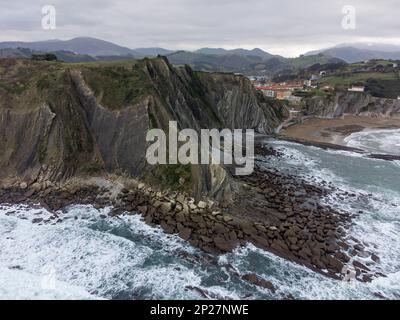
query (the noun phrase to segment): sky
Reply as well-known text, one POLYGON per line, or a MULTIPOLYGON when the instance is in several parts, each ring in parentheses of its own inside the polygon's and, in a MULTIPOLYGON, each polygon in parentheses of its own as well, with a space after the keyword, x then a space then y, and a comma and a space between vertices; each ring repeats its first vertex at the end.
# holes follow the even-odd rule
POLYGON ((285 0, 104 0, 0 0, 0 41, 33 41, 53 39, 60 39, 64 40, 80 36, 95 37, 131 48, 146 47, 162 47, 175 50, 193 50, 204 47, 220 47, 230 49, 239 47, 249 49, 257 47, 274 54, 293 57, 312 50, 330 47, 337 44, 355 42, 400 44, 400 0, 309 0, 303 1, 285 0), (46 30, 42 28, 42 8, 46 5, 53 5, 56 10, 56 30, 46 30), (355 28, 343 28, 342 20, 348 16, 349 10, 344 14, 342 10, 347 5, 355 9, 355 28))

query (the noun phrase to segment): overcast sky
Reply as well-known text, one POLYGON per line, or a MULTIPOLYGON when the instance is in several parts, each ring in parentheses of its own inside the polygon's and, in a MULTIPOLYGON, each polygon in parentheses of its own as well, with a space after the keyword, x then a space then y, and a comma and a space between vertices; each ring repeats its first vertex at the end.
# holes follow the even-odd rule
POLYGON ((304 1, 286 0, 107 0, 11 0, 0 0, 0 41, 16 40, 31 41, 59 38, 67 39, 79 36, 89 36, 111 41, 131 48, 157 46, 173 49, 196 49, 201 47, 250 48, 259 47, 269 52, 286 56, 295 56, 310 50, 326 47, 345 42, 380 42, 400 44, 400 0, 308 0, 304 1), (56 8, 57 30, 43 30, 41 26, 42 14, 42 6, 49 4, 56 8), (355 30, 343 30, 342 25, 342 7, 349 4, 356 8, 357 25, 355 30))

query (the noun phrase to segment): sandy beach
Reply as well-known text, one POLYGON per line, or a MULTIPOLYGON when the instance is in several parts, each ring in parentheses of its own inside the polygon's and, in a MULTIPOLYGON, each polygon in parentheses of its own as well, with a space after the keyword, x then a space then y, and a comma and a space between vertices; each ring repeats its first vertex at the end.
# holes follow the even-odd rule
POLYGON ((334 144, 344 146, 346 145, 344 139, 352 133, 359 132, 366 130, 385 129, 395 129, 400 128, 400 118, 378 118, 354 116, 347 116, 343 118, 329 119, 313 118, 287 128, 281 131, 280 135, 285 138, 296 139, 310 142, 334 144))

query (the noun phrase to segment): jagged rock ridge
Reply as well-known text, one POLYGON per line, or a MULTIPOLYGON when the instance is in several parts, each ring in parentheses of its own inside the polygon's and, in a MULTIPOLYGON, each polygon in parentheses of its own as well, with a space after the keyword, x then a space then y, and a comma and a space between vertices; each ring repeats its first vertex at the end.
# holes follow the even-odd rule
MULTIPOLYGON (((147 146, 145 139, 148 129, 155 127, 167 129, 169 120, 176 120, 180 128, 219 128, 242 129, 253 128, 266 134, 276 128, 287 114, 285 108, 266 99, 254 90, 249 81, 245 77, 228 74, 194 72, 190 67, 174 68, 165 57, 125 63, 85 64, 73 65, 12 59, 0 61, 0 102, 0 149, 4 151, 0 157, 0 178, 17 177, 34 181, 46 166, 46 178, 52 180, 66 179, 75 175, 109 172, 137 177, 145 177, 150 173, 165 176, 169 166, 158 171, 146 165, 145 154, 147 146)), ((221 169, 199 166, 195 168, 180 168, 183 175, 188 175, 188 179, 198 192, 206 193, 211 190, 224 188, 222 182, 227 174, 221 169)))

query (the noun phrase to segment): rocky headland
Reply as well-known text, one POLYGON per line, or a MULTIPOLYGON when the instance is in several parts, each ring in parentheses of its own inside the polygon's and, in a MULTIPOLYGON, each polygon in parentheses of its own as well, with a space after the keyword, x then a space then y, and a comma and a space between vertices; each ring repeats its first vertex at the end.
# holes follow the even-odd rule
MULTIPOLYGON (((380 276, 358 260, 358 256, 369 257, 372 265, 380 260, 356 239, 350 239, 346 231, 353 217, 348 213, 338 211, 320 201, 326 196, 334 193, 345 200, 357 196, 338 190, 330 184, 312 185, 295 176, 285 175, 276 170, 267 169, 258 164, 254 173, 246 177, 233 177, 229 168, 214 165, 190 166, 149 166, 145 159, 147 131, 152 128, 166 129, 170 120, 178 121, 179 128, 208 128, 253 129, 262 134, 272 133, 288 116, 288 110, 278 102, 267 99, 253 88, 249 80, 241 76, 230 74, 194 72, 190 67, 174 68, 165 57, 132 62, 99 64, 66 64, 54 62, 36 62, 25 60, 0 60, 0 149, 0 203, 16 203, 39 204, 53 214, 48 220, 35 219, 34 223, 57 223, 62 217, 64 209, 73 204, 89 204, 99 207, 114 207, 110 215, 141 214, 148 224, 162 227, 167 233, 177 234, 184 240, 210 254, 230 252, 239 246, 249 243, 336 279, 368 281, 380 276)), ((261 144, 256 146, 256 153, 263 157, 279 157, 280 153, 261 144)), ((250 275, 247 280, 262 286, 269 285, 250 275)))

